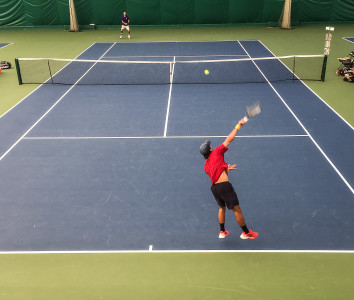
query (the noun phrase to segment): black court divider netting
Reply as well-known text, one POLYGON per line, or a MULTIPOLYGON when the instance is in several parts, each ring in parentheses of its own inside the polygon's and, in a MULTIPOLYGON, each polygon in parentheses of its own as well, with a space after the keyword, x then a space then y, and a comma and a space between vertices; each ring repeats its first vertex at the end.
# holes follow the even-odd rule
POLYGON ((69 60, 63 59, 23 58, 17 59, 18 74, 23 84, 47 84, 90 85, 128 85, 179 84, 222 84, 275 82, 289 80, 321 80, 321 75, 324 55, 302 55, 300 56, 293 56, 231 59, 187 60, 176 57, 169 61, 137 61, 117 60, 113 61, 103 60, 69 60), (206 70, 210 71, 208 75, 204 74, 206 70))

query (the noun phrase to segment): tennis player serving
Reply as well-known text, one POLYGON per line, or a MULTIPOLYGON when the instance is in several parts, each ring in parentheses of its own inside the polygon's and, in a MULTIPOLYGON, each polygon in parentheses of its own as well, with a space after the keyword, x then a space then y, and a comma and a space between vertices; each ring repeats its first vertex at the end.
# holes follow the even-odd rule
POLYGON ((128 37, 130 40, 130 32, 129 21, 130 23, 129 17, 128 17, 126 12, 123 12, 123 16, 121 17, 122 23, 120 35, 120 39, 121 38, 123 37, 123 31, 125 28, 128 32, 128 37))
POLYGON ((224 153, 228 150, 228 146, 234 139, 238 131, 248 120, 248 115, 245 118, 241 119, 222 144, 213 150, 210 146, 210 141, 208 140, 200 146, 200 152, 206 160, 204 167, 204 169, 210 178, 212 183, 211 190, 219 207, 218 218, 219 218, 220 228, 219 238, 224 238, 230 234, 225 228, 225 206, 234 212, 237 222, 242 229, 241 239, 257 239, 258 233, 254 232, 247 228, 239 203, 238 197, 232 185, 229 181, 228 172, 236 169, 236 164, 227 164, 224 160, 224 153))

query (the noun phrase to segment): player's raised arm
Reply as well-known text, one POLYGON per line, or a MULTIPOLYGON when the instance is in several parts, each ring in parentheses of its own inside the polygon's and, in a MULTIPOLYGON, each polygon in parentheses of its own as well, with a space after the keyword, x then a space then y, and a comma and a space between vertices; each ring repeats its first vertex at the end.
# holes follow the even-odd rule
POLYGON ((234 139, 238 131, 245 123, 244 119, 241 119, 235 127, 230 133, 223 143, 224 146, 227 147, 228 147, 228 146, 234 139))

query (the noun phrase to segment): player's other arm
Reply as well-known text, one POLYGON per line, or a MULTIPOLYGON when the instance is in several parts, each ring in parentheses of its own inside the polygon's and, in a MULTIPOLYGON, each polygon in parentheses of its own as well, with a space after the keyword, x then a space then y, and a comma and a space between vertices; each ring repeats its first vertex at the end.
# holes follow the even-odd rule
POLYGON ((225 140, 223 143, 224 146, 227 147, 228 147, 228 146, 234 139, 238 131, 245 123, 246 122, 242 119, 241 119, 225 140))

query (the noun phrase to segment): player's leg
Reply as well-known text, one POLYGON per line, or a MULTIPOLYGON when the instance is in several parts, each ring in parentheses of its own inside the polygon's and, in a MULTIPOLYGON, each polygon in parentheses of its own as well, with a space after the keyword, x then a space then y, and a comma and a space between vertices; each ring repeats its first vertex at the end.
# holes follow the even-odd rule
POLYGON ((130 28, 131 27, 127 26, 128 33, 128 37, 130 40, 130 28))
POLYGON ((240 237, 243 239, 249 239, 247 238, 253 239, 257 237, 258 233, 253 232, 247 228, 241 209, 239 205, 239 202, 237 194, 232 185, 230 182, 227 182, 223 183, 223 199, 225 202, 228 209, 233 211, 235 215, 236 219, 237 222, 242 229, 243 232, 240 237))
POLYGON ((236 219, 237 222, 242 229, 243 231, 240 237, 240 238, 245 239, 253 239, 257 238, 258 234, 258 233, 252 231, 247 228, 241 209, 239 205, 235 205, 232 209, 235 215, 236 219))
POLYGON ((123 32, 124 26, 122 25, 120 33, 120 38, 124 37, 123 36, 123 32))
POLYGON ((218 219, 219 219, 220 229, 219 238, 224 238, 229 235, 229 233, 225 228, 225 215, 226 207, 224 206, 219 206, 218 219))
POLYGON ((230 233, 226 230, 225 229, 225 209, 226 211, 225 203, 219 196, 219 188, 218 184, 214 184, 213 186, 212 184, 211 190, 217 203, 219 207, 218 216, 220 227, 219 238, 224 238, 230 233))
POLYGON ((219 222, 220 224, 224 224, 225 222, 225 212, 226 208, 225 206, 223 207, 219 206, 219 210, 218 215, 219 222))
POLYGON ((239 225, 243 230, 244 231, 248 231, 241 209, 239 205, 235 205, 232 210, 233 210, 234 214, 235 214, 236 220, 239 225), (244 226, 245 228, 245 229, 243 228, 244 226))

